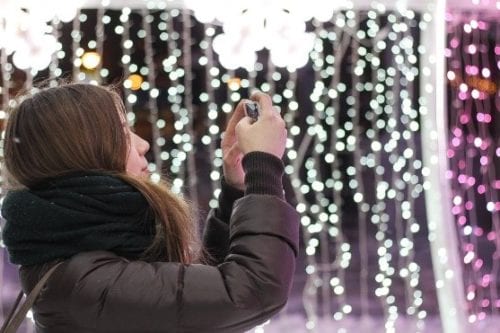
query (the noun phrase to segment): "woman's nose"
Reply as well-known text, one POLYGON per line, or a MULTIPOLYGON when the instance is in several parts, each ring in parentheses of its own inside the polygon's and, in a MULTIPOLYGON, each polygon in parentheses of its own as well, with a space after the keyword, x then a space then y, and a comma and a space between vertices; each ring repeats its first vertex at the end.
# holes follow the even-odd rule
POLYGON ((150 147, 150 146, 149 142, 139 137, 141 145, 141 153, 145 154, 149 151, 150 147))
POLYGON ((139 153, 143 155, 147 153, 148 152, 150 148, 150 144, 145 140, 139 136, 137 134, 133 133, 133 143, 139 153))

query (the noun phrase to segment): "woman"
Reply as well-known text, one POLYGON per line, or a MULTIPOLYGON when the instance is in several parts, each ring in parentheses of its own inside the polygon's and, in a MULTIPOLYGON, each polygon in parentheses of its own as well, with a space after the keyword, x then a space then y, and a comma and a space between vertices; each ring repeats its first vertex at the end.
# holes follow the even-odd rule
POLYGON ((23 289, 27 293, 56 262, 64 261, 49 279, 33 308, 37 332, 241 332, 265 321, 284 306, 290 289, 298 243, 298 215, 284 200, 281 179, 283 172, 282 156, 285 148, 286 132, 283 120, 274 110, 269 96, 258 92, 251 97, 261 105, 261 115, 256 122, 245 116, 242 101, 236 108, 229 122, 222 143, 224 163, 219 207, 210 213, 206 223, 202 247, 197 241, 196 230, 186 202, 171 192, 166 184, 156 184, 148 180, 145 155, 150 146, 130 130, 125 121, 125 109, 118 95, 107 88, 83 84, 71 84, 42 90, 26 98, 11 111, 5 133, 4 162, 11 189, 4 200, 2 214, 6 221, 3 237, 11 262, 19 265, 23 289), (203 250, 211 265, 200 260, 203 250))

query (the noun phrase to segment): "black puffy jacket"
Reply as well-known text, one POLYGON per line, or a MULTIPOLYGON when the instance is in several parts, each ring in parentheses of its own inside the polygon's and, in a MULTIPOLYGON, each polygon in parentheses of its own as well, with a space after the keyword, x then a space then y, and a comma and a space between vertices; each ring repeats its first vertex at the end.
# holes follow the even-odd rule
MULTIPOLYGON (((228 224, 214 211, 210 212, 205 229, 205 242, 221 261, 215 265, 184 265, 172 262, 156 262, 130 261, 109 252, 99 251, 81 253, 65 261, 55 272, 40 295, 33 309, 38 332, 63 333, 110 332, 243 332, 267 320, 285 305, 291 286, 298 246, 298 214, 290 205, 276 196, 261 194, 250 194, 236 201, 228 224)), ((21 267, 20 273, 23 289, 28 293, 52 264, 21 267)))

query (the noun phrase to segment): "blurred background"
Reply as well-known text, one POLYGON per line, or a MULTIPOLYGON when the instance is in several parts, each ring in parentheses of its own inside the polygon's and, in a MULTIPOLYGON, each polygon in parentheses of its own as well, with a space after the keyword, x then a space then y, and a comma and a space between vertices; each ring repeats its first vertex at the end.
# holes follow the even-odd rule
MULTIPOLYGON (((18 93, 68 80, 115 86, 121 93, 128 110, 127 118, 138 134, 150 142, 149 167, 153 178, 168 177, 175 191, 186 194, 199 211, 200 225, 218 197, 222 163, 219 139, 234 105, 256 88, 268 93, 279 107, 288 127, 285 186, 287 199, 301 214, 301 248, 292 295, 284 311, 254 332, 497 332, 500 315, 500 219, 499 138, 500 4, 499 0, 420 1, 366 1, 278 0, 228 1, 62 0, 30 1, 0 0, 0 123, 4 123, 18 93)), ((0 239, 0 318, 9 311, 19 290, 16 267, 10 264, 0 239)), ((23 332, 34 332, 30 318, 23 325, 23 332)))

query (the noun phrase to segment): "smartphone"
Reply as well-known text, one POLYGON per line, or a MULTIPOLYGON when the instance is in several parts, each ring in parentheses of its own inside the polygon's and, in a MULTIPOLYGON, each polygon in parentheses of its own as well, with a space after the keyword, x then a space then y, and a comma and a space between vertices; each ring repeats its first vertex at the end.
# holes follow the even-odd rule
POLYGON ((245 110, 246 115, 251 118, 255 121, 258 119, 260 112, 260 107, 258 103, 253 101, 249 101, 244 104, 245 110))

